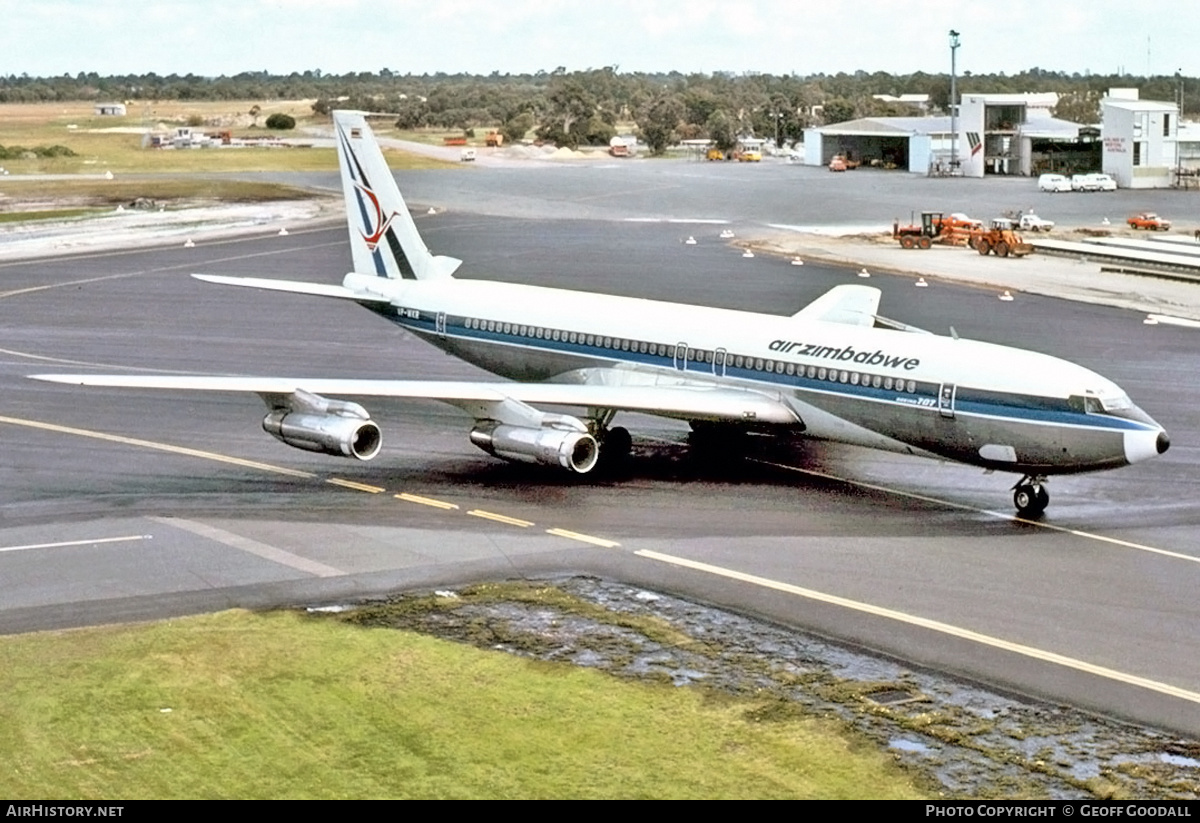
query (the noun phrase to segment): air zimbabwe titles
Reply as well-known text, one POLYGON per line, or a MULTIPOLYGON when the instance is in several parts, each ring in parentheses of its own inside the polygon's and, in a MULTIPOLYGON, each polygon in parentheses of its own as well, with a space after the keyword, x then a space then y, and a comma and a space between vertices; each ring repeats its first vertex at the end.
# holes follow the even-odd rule
POLYGON ((842 348, 784 340, 774 340, 769 346, 771 351, 800 356, 827 359, 844 362, 851 362, 868 366, 883 366, 889 368, 902 368, 906 370, 913 370, 919 366, 920 360, 916 358, 907 358, 890 355, 879 350, 872 352, 858 351, 849 346, 842 348))

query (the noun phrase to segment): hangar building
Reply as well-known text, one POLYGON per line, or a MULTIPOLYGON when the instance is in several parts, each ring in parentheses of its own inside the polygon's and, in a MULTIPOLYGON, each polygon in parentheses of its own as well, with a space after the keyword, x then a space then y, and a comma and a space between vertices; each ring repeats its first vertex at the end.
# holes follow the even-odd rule
POLYGON ((950 117, 878 117, 859 119, 817 128, 806 129, 804 135, 805 165, 826 166, 836 154, 868 165, 902 169, 924 175, 937 168, 938 162, 948 163, 950 148, 950 117))

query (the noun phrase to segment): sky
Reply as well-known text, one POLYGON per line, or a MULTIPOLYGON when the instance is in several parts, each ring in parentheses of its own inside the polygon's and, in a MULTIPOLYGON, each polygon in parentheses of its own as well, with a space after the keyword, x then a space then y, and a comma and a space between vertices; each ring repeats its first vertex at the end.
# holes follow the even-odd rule
POLYGON ((1165 0, 1146 4, 1124 0, 689 0, 490 0, 0 0, 0 75, 53 76, 93 71, 102 75, 146 73, 215 76, 262 70, 278 75, 317 69, 329 74, 389 69, 397 73, 531 73, 564 67, 570 71, 616 65, 621 71, 748 72, 809 74, 863 71, 949 73, 949 29, 959 31, 958 73, 1015 73, 1034 67, 1055 71, 1200 76, 1200 2, 1165 0))

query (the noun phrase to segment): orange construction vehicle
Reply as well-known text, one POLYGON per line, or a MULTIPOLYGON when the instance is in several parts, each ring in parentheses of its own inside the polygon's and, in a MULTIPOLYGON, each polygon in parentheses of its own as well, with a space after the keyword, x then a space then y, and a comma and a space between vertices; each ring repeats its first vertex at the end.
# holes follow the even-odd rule
POLYGON ((897 219, 893 225, 893 235, 904 249, 929 249, 936 238, 941 237, 945 225, 942 212, 925 211, 921 215, 921 224, 900 225, 897 219))
POLYGON ((981 255, 986 255, 990 252, 994 252, 997 256, 1002 257, 1014 256, 1019 257, 1027 255, 1033 252, 1033 246, 1023 241, 1013 228, 1013 221, 1006 218, 998 218, 992 220, 990 228, 971 231, 971 246, 981 255))

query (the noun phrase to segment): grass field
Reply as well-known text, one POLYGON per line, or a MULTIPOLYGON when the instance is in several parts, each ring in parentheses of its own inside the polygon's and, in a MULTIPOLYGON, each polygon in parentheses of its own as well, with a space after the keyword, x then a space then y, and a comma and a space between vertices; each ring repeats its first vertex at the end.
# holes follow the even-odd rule
POLYGON ((286 612, 262 614, 235 611, 152 624, 0 637, 0 752, 0 797, 64 799, 198 798, 821 797, 920 797, 919 789, 874 746, 860 743, 838 725, 764 707, 761 702, 666 685, 633 683, 568 665, 542 663, 393 629, 356 627, 345 621, 286 612))
MULTIPOLYGON (((261 125, 271 113, 287 113, 297 118, 296 130, 279 132, 253 126, 249 112, 255 101, 156 101, 152 103, 131 103, 125 117, 95 117, 92 104, 83 102, 43 104, 0 104, 0 146, 30 148, 63 145, 75 152, 73 157, 0 159, 0 164, 14 175, 26 174, 179 173, 258 171, 324 171, 337 169, 336 152, 331 148, 275 147, 252 148, 164 149, 143 148, 143 130, 163 128, 164 133, 195 119, 203 122, 198 131, 230 130, 238 137, 271 135, 304 139, 306 126, 328 125, 328 118, 316 117, 311 110, 311 101, 259 102, 262 111, 256 119, 261 125)), ((397 168, 440 167, 448 164, 403 152, 387 151, 390 166, 397 168)))

